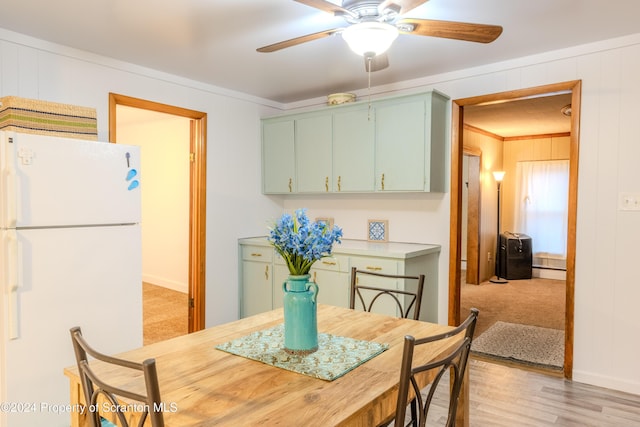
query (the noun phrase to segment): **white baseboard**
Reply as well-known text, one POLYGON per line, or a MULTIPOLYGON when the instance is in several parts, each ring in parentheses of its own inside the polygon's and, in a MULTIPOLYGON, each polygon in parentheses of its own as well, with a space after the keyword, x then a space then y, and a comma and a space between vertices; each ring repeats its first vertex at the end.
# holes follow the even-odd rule
POLYGON ((549 279, 562 280, 566 280, 566 270, 545 269, 535 268, 535 266, 532 270, 532 277, 537 278, 549 279))
POLYGON ((587 372, 573 369, 573 381, 625 392, 640 395, 640 382, 636 381, 631 381, 620 378, 615 378, 611 377, 587 372))
POLYGON ((180 292, 188 293, 188 284, 170 280, 155 276, 151 275, 144 275, 144 273, 142 278, 144 282, 163 287, 180 292))

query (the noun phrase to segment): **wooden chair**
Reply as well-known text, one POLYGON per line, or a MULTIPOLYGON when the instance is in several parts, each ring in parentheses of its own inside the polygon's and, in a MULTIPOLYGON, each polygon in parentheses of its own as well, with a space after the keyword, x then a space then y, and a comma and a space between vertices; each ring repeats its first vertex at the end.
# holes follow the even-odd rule
POLYGON ((140 403, 135 403, 135 409, 142 408, 142 416, 137 426, 141 427, 149 417, 152 427, 164 427, 164 420, 162 410, 163 406, 161 401, 155 359, 147 359, 141 363, 115 358, 98 352, 89 346, 83 337, 80 327, 74 327, 70 331, 82 386, 84 393, 91 427, 107 427, 116 425, 101 416, 100 411, 104 406, 97 401, 99 396, 103 397, 108 406, 110 414, 117 416, 117 427, 129 427, 125 414, 122 410, 128 406, 117 399, 123 397, 140 403), (108 384, 97 376, 88 363, 87 354, 98 360, 114 365, 138 371, 142 371, 146 390, 146 395, 112 386, 108 384))
POLYGON ((450 370, 450 397, 446 427, 455 427, 457 407, 474 333, 477 318, 479 311, 473 307, 469 316, 456 328, 449 332, 419 339, 409 336, 405 336, 397 405, 395 417, 395 426, 403 426, 408 402, 410 386, 413 390, 414 400, 418 406, 418 416, 416 420, 412 406, 412 419, 410 425, 424 427, 426 423, 427 416, 434 394, 445 371, 450 370), (459 343, 447 354, 438 360, 424 365, 413 366, 413 356, 415 347, 441 340, 447 339, 459 335, 460 335, 459 343), (415 375, 429 370, 435 370, 436 374, 430 386, 424 399, 415 379, 415 375))
POLYGON ((425 278, 423 274, 417 276, 397 275, 393 275, 367 271, 358 269, 354 266, 351 270, 350 305, 351 310, 355 308, 357 297, 365 311, 371 311, 375 303, 380 303, 383 299, 389 301, 393 301, 401 315, 398 317, 409 318, 409 314, 413 306, 413 320, 419 320, 420 310, 425 278), (393 280, 415 280, 417 284, 414 292, 412 291, 397 289, 389 289, 377 286, 361 284, 359 279, 363 276, 376 277, 393 280), (362 290, 370 291, 363 296, 362 290), (367 297, 369 304, 365 303, 365 296, 367 297))

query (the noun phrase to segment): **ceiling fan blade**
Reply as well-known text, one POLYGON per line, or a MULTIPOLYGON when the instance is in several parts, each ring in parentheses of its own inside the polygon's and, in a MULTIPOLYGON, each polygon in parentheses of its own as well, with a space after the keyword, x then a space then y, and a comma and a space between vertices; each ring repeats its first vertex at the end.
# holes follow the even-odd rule
POLYGON ((364 57, 365 65, 365 69, 368 73, 369 71, 374 72, 379 71, 387 68, 389 65, 388 57, 386 53, 381 53, 383 54, 376 55, 372 57, 364 57), (368 70, 370 66, 371 70, 368 70))
POLYGON ((337 5, 328 1, 322 0, 293 0, 299 3, 304 4, 313 8, 338 16, 346 15, 355 16, 352 12, 337 5))
POLYGON ((499 37, 503 30, 501 26, 480 24, 458 22, 407 18, 397 22, 398 29, 401 33, 461 40, 482 43, 490 43, 499 37), (411 31, 403 31, 403 25, 408 25, 414 26, 411 31))
POLYGON ((258 52, 267 53, 276 51, 293 46, 307 42, 330 36, 336 33, 343 31, 343 28, 337 28, 323 31, 298 37, 284 41, 276 43, 256 49, 258 52))
POLYGON ((382 11, 387 8, 393 8, 394 4, 396 7, 396 9, 399 9, 398 14, 404 14, 417 7, 427 2, 429 0, 384 0, 378 7, 379 10, 382 11))

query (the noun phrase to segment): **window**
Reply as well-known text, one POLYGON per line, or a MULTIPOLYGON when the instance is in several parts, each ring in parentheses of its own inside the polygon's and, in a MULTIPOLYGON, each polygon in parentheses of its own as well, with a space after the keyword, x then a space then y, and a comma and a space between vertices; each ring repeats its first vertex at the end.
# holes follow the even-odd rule
POLYGON ((545 253, 554 256, 560 256, 566 259, 566 248, 568 213, 569 160, 554 160, 552 161, 534 161, 518 162, 516 168, 516 181, 514 223, 517 231, 529 235, 532 240, 532 249, 534 254, 545 253))

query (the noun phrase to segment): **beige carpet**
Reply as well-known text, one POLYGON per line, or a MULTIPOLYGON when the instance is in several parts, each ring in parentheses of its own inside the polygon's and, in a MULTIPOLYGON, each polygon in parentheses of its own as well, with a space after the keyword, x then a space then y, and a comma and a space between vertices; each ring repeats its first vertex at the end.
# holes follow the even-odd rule
POLYGON ((480 310, 475 335, 477 337, 498 321, 564 330, 565 322, 565 282, 561 280, 541 279, 529 279, 527 280, 511 280, 505 284, 494 284, 486 281, 479 285, 463 285, 461 289, 461 309, 462 317, 466 316, 472 306, 480 310))
POLYGON ((143 343, 145 345, 182 335, 188 333, 188 294, 147 283, 143 283, 143 343))
POLYGON ((546 371, 560 369, 556 366, 564 361, 564 344, 563 339, 558 340, 556 335, 564 337, 565 317, 565 282, 561 280, 541 279, 526 279, 524 280, 510 280, 505 284, 497 284, 485 282, 479 285, 463 285, 461 291, 461 313, 467 314, 471 307, 476 307, 480 312, 475 333, 473 354, 477 356, 488 357, 494 360, 502 360, 509 364, 541 368, 546 371), (523 332, 533 330, 527 326, 543 328, 536 332, 548 332, 535 339, 547 344, 543 352, 548 355, 560 355, 560 361, 555 357, 549 364, 537 362, 540 353, 538 348, 528 345, 535 340, 523 332), (502 333, 504 328, 498 326, 502 324, 515 325, 516 331, 511 338, 502 333), (482 352, 478 352, 478 342, 486 341, 482 352), (482 335, 488 331, 488 335, 482 335))

